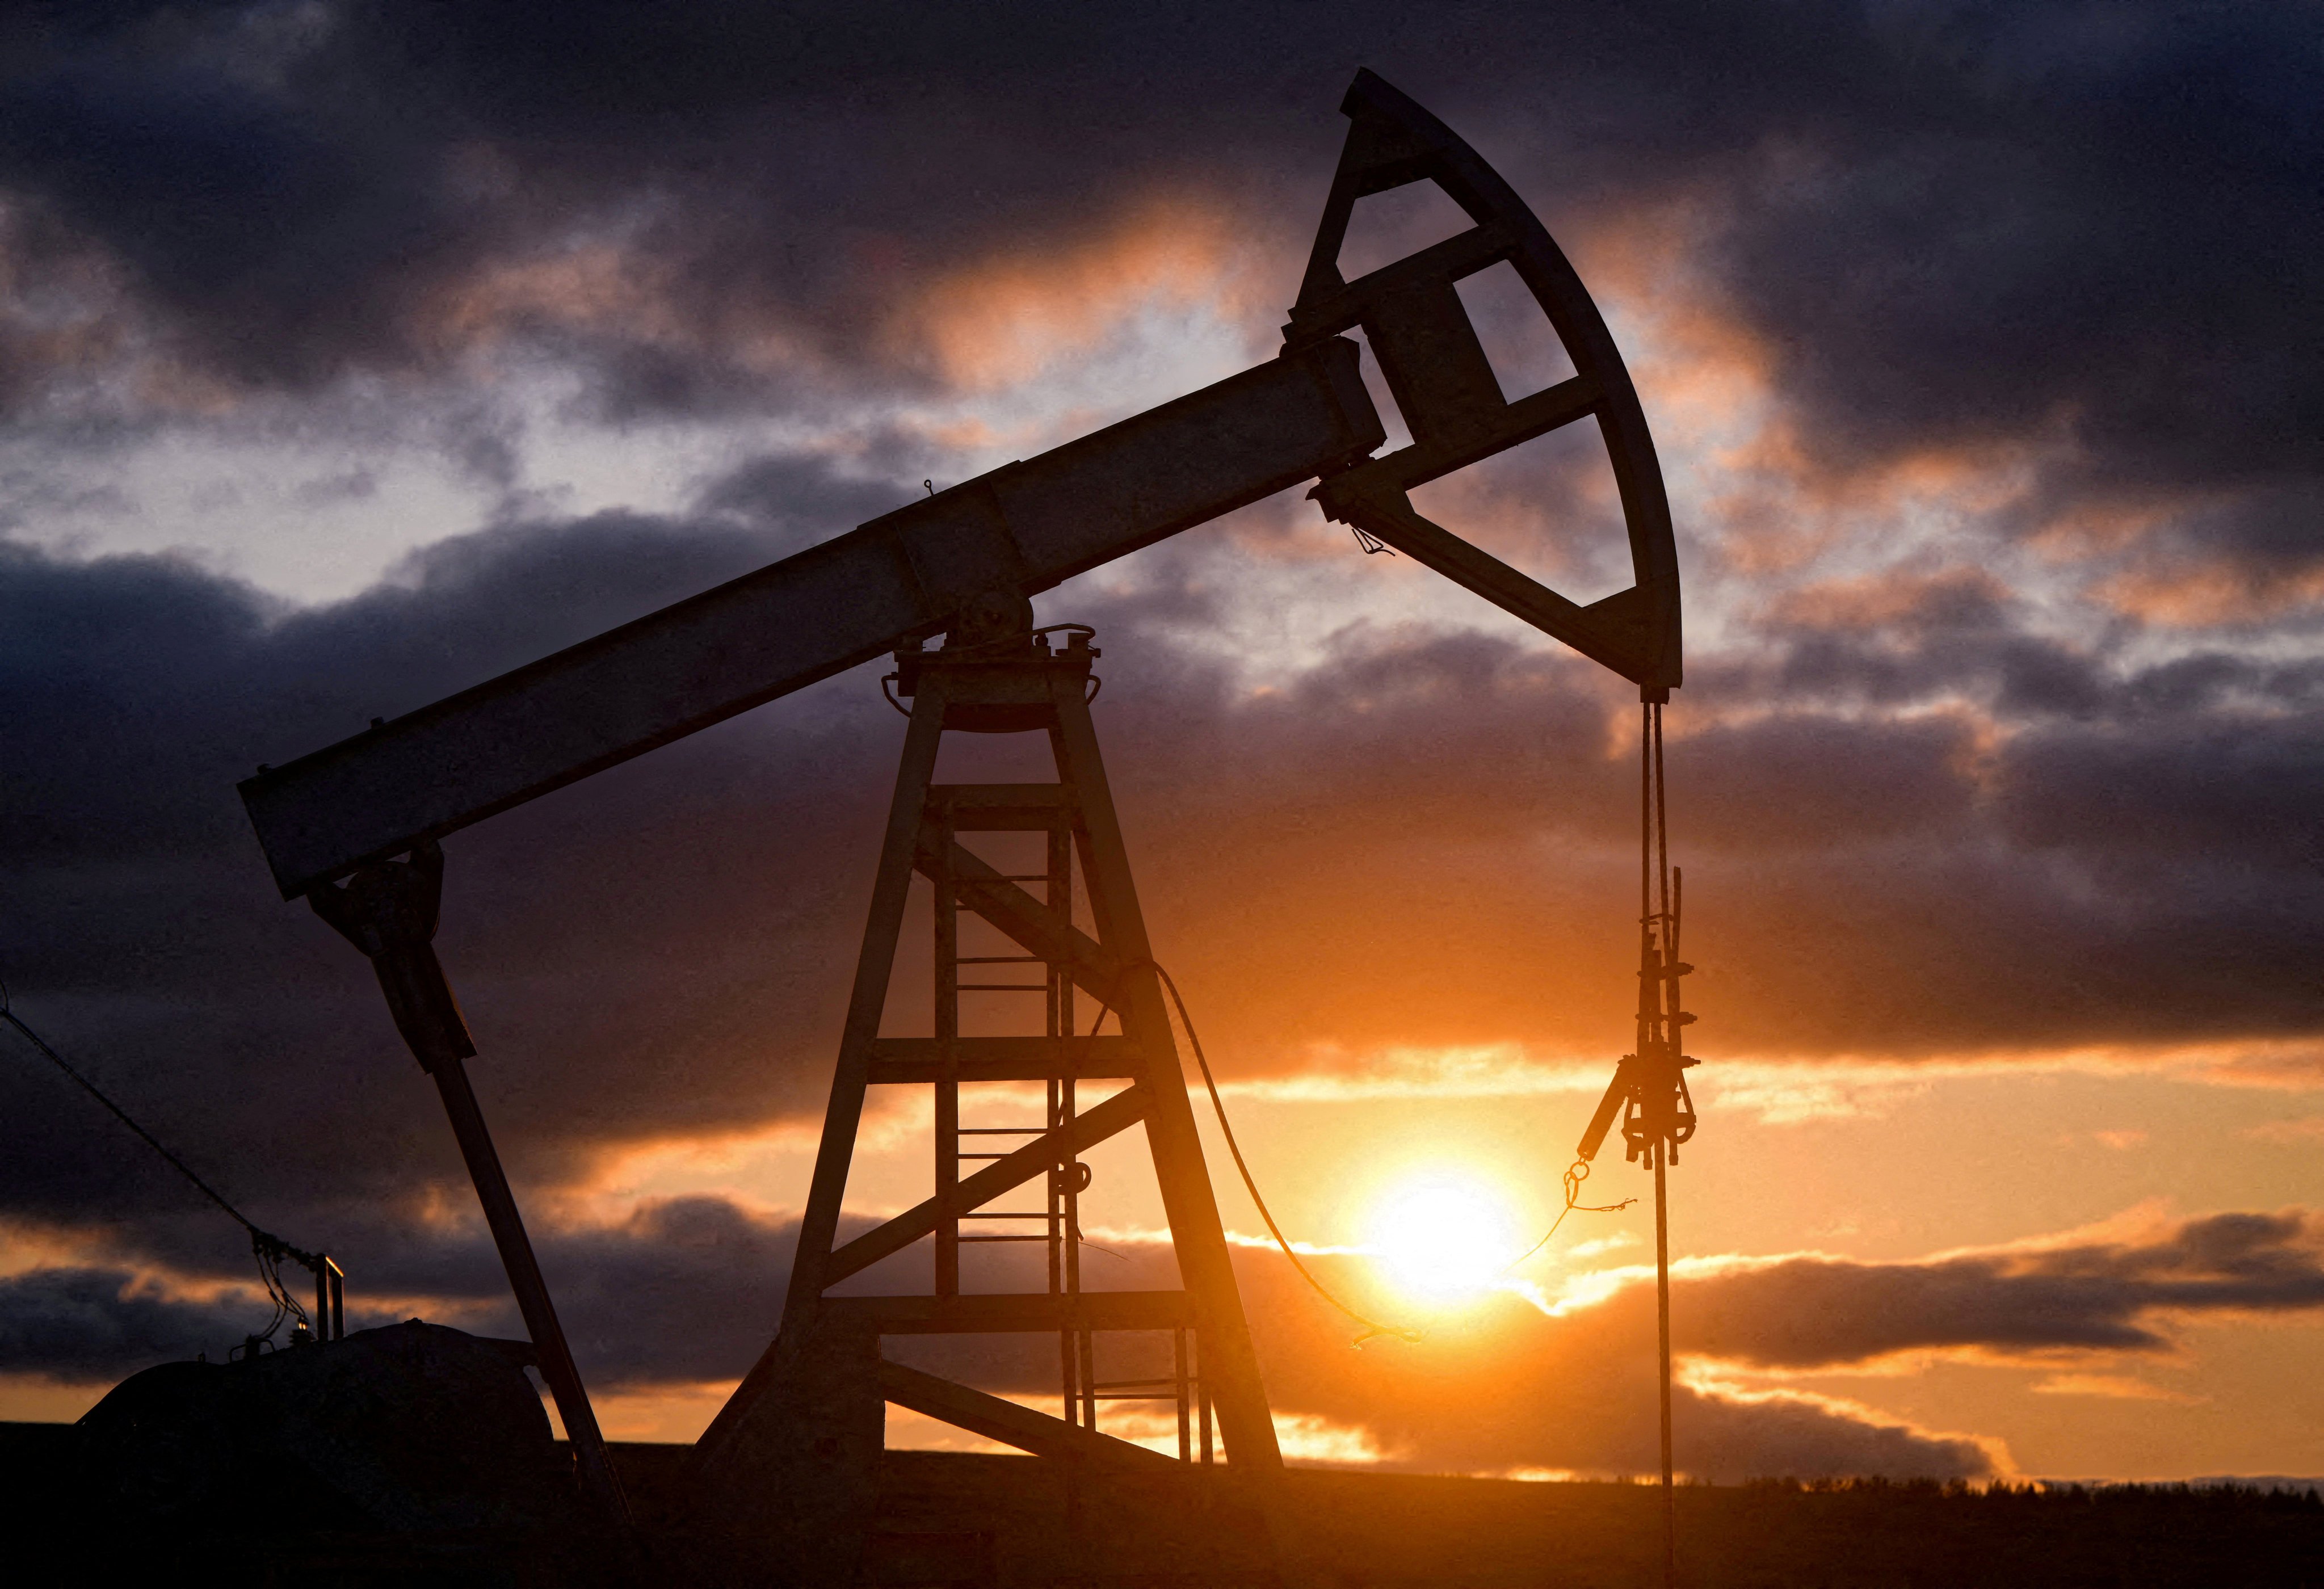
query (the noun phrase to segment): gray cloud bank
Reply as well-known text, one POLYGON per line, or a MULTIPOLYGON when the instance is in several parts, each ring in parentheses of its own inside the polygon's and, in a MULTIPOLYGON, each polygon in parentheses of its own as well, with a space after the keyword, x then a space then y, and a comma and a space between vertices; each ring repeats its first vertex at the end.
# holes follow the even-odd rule
MULTIPOLYGON (((1803 1054, 2215 1040, 2314 1033, 2322 899, 2310 812, 2324 791, 2317 671, 2224 653, 2144 669, 2100 665, 2021 632, 2008 609, 1976 605, 1879 634, 1797 625, 1787 653, 1712 664, 1698 687, 1712 701, 1742 696, 1755 668, 1811 668, 1828 682, 1797 709, 1714 725, 1683 741, 1674 820, 1689 862, 1697 998, 1728 1051, 1803 1054), (2031 659, 2073 688, 2010 703, 1998 747, 1960 714, 1850 711, 1849 697, 2008 696, 2031 659)), ((0 547, 0 697, 11 760, 0 806, 5 970, 23 1013, 171 1139, 267 1187, 306 1187, 316 1206, 410 1198, 459 1174, 421 1078, 397 1046, 364 964, 304 911, 275 900, 231 788, 250 767, 336 738, 779 554, 800 532, 760 520, 601 517, 502 528, 437 546, 382 587, 337 606, 289 612, 228 581, 162 559, 69 560, 0 547)), ((1256 698, 1176 636, 1215 599, 1222 551, 1194 547, 1150 554, 1139 595, 1085 590, 1069 615, 1096 621, 1109 645, 1105 729, 1156 934, 1220 1052, 1248 1075, 1324 1049, 1531 1040, 1587 1053, 1619 1039, 1623 947, 1607 927, 1634 820, 1627 766, 1596 753, 1616 703, 1590 669, 1475 635, 1349 631, 1323 666, 1256 698)), ((765 1124, 819 1108, 899 725, 853 675, 455 836, 442 951, 486 1049, 475 1069, 506 1152, 532 1178, 580 1178, 603 1145, 765 1124)), ((166 1217, 177 1190, 126 1159, 114 1127, 31 1058, 0 1069, 0 1100, 21 1128, 0 1172, 0 1208, 44 1222, 166 1217)), ((791 490, 853 515, 876 490, 788 465, 791 490)))
MULTIPOLYGON (((1683 1357, 1767 1370, 1838 1369, 1922 1351, 2053 1366, 2166 1351, 2176 1322, 2219 1315, 2304 1313, 2324 1304, 2324 1221, 2298 1210, 2207 1215, 2143 1233, 1885 1262, 1791 1258, 1682 1274, 1674 1287, 1675 1347, 1683 1357)), ((1364 1428, 1393 1464, 1422 1469, 1640 1471, 1654 1462, 1650 1286, 1634 1280, 1604 1300, 1547 1315, 1509 1296, 1440 1322, 1421 1342, 1351 1345, 1351 1326, 1305 1290, 1274 1252, 1241 1251, 1237 1265, 1277 1410, 1364 1428)), ((733 1379, 756 1357, 778 1314, 796 1226, 706 1196, 647 1205, 620 1225, 544 1233, 540 1250, 587 1374, 601 1390, 629 1390, 733 1379)), ((54 1268, 11 1277, 0 1289, 0 1370, 98 1379, 202 1345, 221 1352, 258 1311, 246 1298, 193 1304, 106 1268, 54 1268)), ((1682 1390, 1678 1434, 1691 1470, 1719 1475, 1864 1473, 1951 1477, 1991 1474, 1997 1452, 1976 1441, 1915 1429, 1815 1399, 1682 1390)), ((483 1242, 406 1239, 364 1276, 357 1322, 375 1324, 430 1298, 487 1334, 513 1325, 483 1242)), ((890 1354, 1002 1391, 1040 1395, 1055 1380, 1054 1342, 1028 1336, 890 1341, 890 1354)), ((1166 1248, 1128 1242, 1103 1274, 1109 1286, 1175 1285, 1166 1248)), ((915 1252, 852 1284, 863 1291, 926 1289, 926 1255, 915 1252)), ((1115 1378, 1146 1371, 1153 1342, 1127 1336, 1106 1347, 1115 1378)), ((1332 1285, 1362 1295, 1369 1282, 1360 1260, 1316 1259, 1332 1285)), ((998 1260, 980 1284, 1039 1286, 1036 1263, 998 1260)))

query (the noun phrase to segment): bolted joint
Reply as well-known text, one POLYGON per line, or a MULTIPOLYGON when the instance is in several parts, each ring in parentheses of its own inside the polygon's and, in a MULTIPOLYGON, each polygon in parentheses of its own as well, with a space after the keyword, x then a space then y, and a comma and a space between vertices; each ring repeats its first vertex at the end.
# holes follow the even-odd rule
POLYGON ((444 861, 440 845, 430 839, 414 846, 408 860, 377 862, 360 868, 344 884, 322 883, 308 894, 316 913, 374 959, 401 945, 431 942, 438 921, 444 861))
POLYGON ((1034 631, 1034 613, 1030 600, 1015 587, 997 587, 979 592, 964 602, 954 616, 946 635, 945 649, 1001 649, 1020 642, 1029 646, 1034 631))
POLYGON ((345 884, 321 883, 307 896, 315 912, 366 955, 372 963, 397 1028, 423 1069, 433 1075, 444 1063, 473 1057, 477 1051, 431 944, 438 922, 443 863, 440 846, 430 840, 414 848, 409 860, 379 862, 359 869, 345 884))

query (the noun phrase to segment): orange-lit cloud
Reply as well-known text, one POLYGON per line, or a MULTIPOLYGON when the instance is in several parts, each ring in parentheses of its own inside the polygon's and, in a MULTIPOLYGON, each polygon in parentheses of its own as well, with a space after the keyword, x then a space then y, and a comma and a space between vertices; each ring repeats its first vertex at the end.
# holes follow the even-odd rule
POLYGON ((2324 568, 2287 568, 2223 556, 2198 559, 2183 554, 2150 559, 2099 583, 2093 595, 2120 613, 2159 626, 2188 630, 2263 624, 2290 614, 2311 611, 2324 599, 2324 568))
POLYGON ((1148 198, 1116 217, 1093 236, 1003 251, 937 274, 896 310, 883 335, 891 356, 902 361, 927 360, 952 388, 971 392, 997 391, 1030 382, 1064 360, 1093 352, 1143 310, 1178 313, 1199 310, 1227 325, 1240 324, 1254 312, 1258 287, 1238 243, 1238 218, 1229 209, 1190 195, 1148 198))
POLYGON ((2088 1373, 2050 1374, 2028 1388, 2034 1394, 2093 1397, 2106 1400, 2162 1401, 2187 1405, 2202 1405, 2211 1399, 2155 1384, 2151 1381, 2126 1375, 2088 1373))
POLYGON ((2266 1122, 2247 1129, 2244 1134, 2255 1140, 2286 1145, 2304 1144, 2324 1138, 2324 1116, 2308 1116, 2296 1119, 2266 1122))

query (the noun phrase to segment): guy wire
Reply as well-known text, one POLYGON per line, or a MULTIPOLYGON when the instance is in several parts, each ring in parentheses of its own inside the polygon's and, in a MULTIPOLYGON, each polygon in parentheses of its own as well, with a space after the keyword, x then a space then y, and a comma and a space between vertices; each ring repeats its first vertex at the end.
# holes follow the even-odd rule
POLYGON ((63 1058, 46 1040, 17 1016, 5 1000, 0 1000, 0 1019, 12 1026, 76 1084, 85 1090, 211 1201, 254 1235, 263 1233, 223 1196, 95 1085, 63 1058))
POLYGON ((277 1267, 281 1256, 292 1256, 310 1264, 321 1261, 258 1227, 190 1168, 64 1058, 15 1012, 5 982, 0 982, 0 1020, 10 1025, 65 1075, 95 1099, 203 1195, 247 1231, 274 1311, 272 1321, 260 1335, 270 1338, 285 1316, 309 1317, 305 1309, 281 1282, 277 1267))

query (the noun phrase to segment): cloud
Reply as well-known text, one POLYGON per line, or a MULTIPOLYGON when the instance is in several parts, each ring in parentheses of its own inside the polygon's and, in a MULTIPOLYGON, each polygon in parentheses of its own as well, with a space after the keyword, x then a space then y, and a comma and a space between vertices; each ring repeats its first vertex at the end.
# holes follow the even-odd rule
MULTIPOLYGON (((2160 1221, 2150 1216, 2028 1243, 1883 1262, 1805 1253, 1684 1261, 1674 1279, 1674 1348, 1685 1370, 1676 1418, 1687 1470, 1718 1476, 1854 1472, 1970 1478, 2011 1471, 1997 1443, 1918 1428, 1850 1403, 1784 1387, 1784 1376, 1953 1358, 2043 1368, 2045 1393, 2170 1399, 2181 1394, 2123 1374, 2122 1364, 2175 1353, 2179 1326, 2195 1319, 2306 1313, 2324 1306, 2324 1218, 2296 1209, 2160 1221)), ((1237 1248, 1234 1259, 1274 1404, 1282 1413, 1360 1432, 1389 1464, 1443 1471, 1641 1471, 1653 1465, 1652 1275, 1637 1269, 1573 1275, 1563 1296, 1538 1302, 1509 1290, 1428 1318, 1422 1340, 1351 1345, 1353 1326, 1305 1288, 1277 1253, 1237 1248)), ((647 1201, 610 1224, 540 1223, 535 1242, 591 1383, 618 1396, 732 1381, 756 1358, 779 1317, 796 1222, 710 1196, 647 1201)), ((253 1291, 196 1258, 197 1269, 42 1266, 0 1281, 0 1372, 88 1380, 237 1340, 264 1311, 253 1291)), ((365 1255, 355 1297, 358 1324, 422 1313, 490 1335, 516 1330, 494 1257, 475 1221, 435 1226, 388 1210, 346 1233, 365 1255)), ((1000 1390, 1035 1398, 1054 1390, 1056 1344, 1043 1336, 891 1340, 891 1356, 1000 1390)), ((1409 1307, 1361 1255, 1314 1252, 1308 1263, 1360 1309, 1403 1320, 1409 1307)), ((1176 1283, 1167 1247, 1147 1234, 1113 1233, 1102 1284, 1167 1289, 1176 1283)), ((929 1284, 926 1250, 915 1248, 850 1283, 847 1290, 917 1292, 929 1284)), ((1039 1289, 1038 1256, 1010 1251, 990 1260, 980 1285, 1039 1289)), ((1124 1336, 1107 1346, 1106 1372, 1128 1378, 1152 1367, 1153 1341, 1124 1336)))
MULTIPOLYGON (((1172 12, 1166 50, 1144 9, 1022 4, 964 20, 879 7, 49 7, 0 21, 0 462, 7 533, 63 546, 92 503, 167 546, 208 512, 111 467, 256 435, 303 451, 275 501, 317 515, 405 494, 373 439, 428 450, 490 499, 353 598, 299 608, 184 557, 87 558, 0 540, 0 858, 12 905, 0 955, 25 1012, 274 1224, 346 1231, 379 1273, 432 1249, 458 1168, 357 959, 265 887, 232 781, 825 537, 1216 359, 1264 356, 1341 139, 1330 107, 1359 59, 1416 93, 1496 161, 1580 260, 1638 363, 1682 507, 1696 648, 1672 744, 1700 1049, 1782 1063, 2214 1052, 2213 1080, 2312 1086, 2324 903, 2311 818, 2324 794, 2324 670, 2315 651, 2317 152, 2301 80, 2307 12, 1828 4, 1466 11, 1452 23, 1393 5, 1172 12), (659 512, 565 513, 535 482, 555 427, 566 439, 672 436, 659 512)), ((1601 674, 1451 603, 1406 563, 1325 557, 1305 506, 1277 503, 1049 598, 1106 631, 1105 735, 1153 928, 1230 1079, 1284 1095, 1563 1085, 1622 1046, 1634 707, 1601 674)), ((560 1196, 623 1150, 813 1119, 844 993, 896 725, 850 678, 456 836, 443 951, 486 1048, 476 1078, 519 1176, 560 1196)), ((189 1264, 207 1241, 52 1076, 6 1068, 0 1104, 23 1128, 0 1175, 0 1214, 189 1264)), ((1562 455, 1467 492, 1484 532, 1564 574, 1596 567, 1572 537, 1523 539, 1511 508, 1554 497, 1603 530, 1589 465, 1562 455)), ((779 1235, 698 1209, 696 1236, 759 1260, 779 1235)), ((1745 1077, 1775 1110, 1849 1106, 1771 1072, 1745 1077)), ((1940 1280, 1813 1269, 1780 1283, 1865 1289, 1940 1280)), ((2034 1280, 1977 1257, 1954 1279, 1981 1297, 2034 1280)), ((2089 1329, 2150 1329, 2092 1301, 2089 1329)))
MULTIPOLYGON (((6 970, 28 1016, 169 1130, 265 1179, 402 1196, 453 1171, 424 1090, 394 1042, 361 962, 268 888, 231 788, 235 779, 752 567, 909 490, 802 455, 765 455, 706 487, 696 520, 618 513, 506 524, 435 544, 356 599, 298 610, 170 559, 72 560, 0 547, 0 693, 14 755, 0 815, 13 904, 6 970)), ((2000 737, 1977 709, 1877 715, 1835 707, 1720 716, 1674 745, 1674 821, 1686 844, 1694 1000, 1720 1053, 1875 1058, 2288 1039, 2316 1030, 2317 890, 2302 814, 2324 793, 2310 682, 2223 663, 2266 712, 2134 674, 2102 678, 2090 705, 2020 715, 2000 737)), ((1397 1051, 1559 1067, 1620 1042, 1626 947, 1612 920, 1632 842, 1623 706, 1587 665, 1469 632, 1354 624, 1259 692, 1200 642, 1228 567, 1308 570, 1191 544, 1147 554, 1135 580, 1085 586, 1072 610, 1105 632, 1106 736, 1152 926, 1231 1080, 1360 1086, 1397 1051)), ((505 1152, 555 1185, 622 1143, 756 1128, 818 1108, 895 742, 887 709, 849 678, 456 836, 442 950, 487 1051, 476 1069, 505 1152)), ((39 1138, 6 1171, 6 1206, 46 1218, 143 1200, 50 1077, 16 1071, 0 1082, 39 1138)))
MULTIPOLYGON (((287 612, 243 587, 165 559, 60 563, 18 548, 0 549, 1 692, 16 748, 3 808, 13 910, 5 967, 20 1009, 173 1140, 203 1142, 214 1166, 240 1166, 247 1180, 410 1191, 450 1169, 416 1075, 374 1013, 364 965, 337 954, 301 912, 270 901, 232 785, 261 760, 280 760, 763 562, 782 550, 784 532, 724 524, 691 530, 610 514, 577 526, 512 526, 432 548, 366 596, 323 611, 287 612)), ((604 1119, 632 1095, 642 1032, 622 1023, 650 1003, 646 986, 763 984, 766 940, 733 939, 641 851, 574 867, 534 864, 520 847, 497 862, 471 848, 447 936, 472 1013, 489 1031, 506 1000, 522 1005, 589 961, 627 962, 630 993, 567 1005, 573 1049, 561 1067, 482 1066, 478 1077, 519 1159, 563 1138, 565 1108, 595 1063, 612 1087, 582 1108, 604 1119), (456 922, 483 901, 489 914, 518 928, 496 954, 461 956, 456 922), (624 918, 671 930, 595 945, 572 962, 574 921, 624 918)), ((770 801, 744 791, 756 759, 712 736, 690 775, 613 796, 631 833, 683 834, 688 808, 755 809, 756 840, 729 831, 681 865, 737 864, 757 845, 806 840, 803 818, 853 834, 858 814, 801 789, 770 801)), ((99 1169, 122 1155, 56 1076, 12 1065, 0 1085, 43 1126, 13 1163, 11 1207, 96 1216, 112 1196, 171 1196, 158 1184, 99 1169)), ((834 937, 860 845, 839 843, 828 878, 807 874, 760 930, 775 932, 800 967, 793 1028, 832 1008, 844 980, 834 937)), ((798 1092, 743 1083, 741 1054, 764 1051, 731 1009, 689 1038, 662 1030, 660 1045, 716 1047, 735 1092, 719 1107, 697 1086, 659 1130, 715 1118, 752 1093, 750 1111, 798 1106, 810 1083, 805 1064, 790 1067, 798 1092)), ((823 778, 880 780, 877 758, 809 718, 791 753, 823 778)), ((558 851, 582 836, 552 802, 535 837, 558 851)), ((832 487, 851 512, 860 486, 832 487)), ((611 812, 597 795, 585 829, 611 812)))
POLYGON ((82 1382, 117 1378, 161 1360, 187 1357, 205 1349, 217 1361, 265 1322, 266 1308, 253 1295, 229 1296, 210 1300, 171 1295, 129 1271, 114 1268, 44 1268, 0 1279, 0 1361, 23 1372, 82 1382))
POLYGON ((2259 560, 2304 558, 2317 495, 2310 181, 2318 157, 2299 70, 2310 23, 2300 9, 2218 13, 2165 5, 1873 7, 1826 3, 1705 14, 1692 5, 1471 11, 1448 30, 1383 4, 1343 6, 1323 30, 1299 7, 1203 7, 1175 17, 1164 51, 1145 10, 1016 4, 959 26, 914 8, 820 5, 784 17, 724 5, 648 16, 602 5, 449 14, 431 6, 116 8, 87 17, 42 13, 14 22, 0 190, 122 264, 164 337, 230 387, 325 382, 347 370, 422 367, 512 332, 586 370, 608 413, 755 402, 782 385, 764 352, 828 379, 917 383, 962 364, 873 334, 961 272, 1091 246, 1160 195, 1204 195, 1251 242, 1296 259, 1339 135, 1330 107, 1360 59, 1408 87, 1498 157, 1559 228, 1591 232, 1683 201, 1702 218, 1702 277, 1757 346, 1826 463, 1842 468, 1937 445, 2063 434, 2070 446, 2048 483, 2061 503, 2174 494, 2206 511, 2173 523, 2183 542, 2259 560))
MULTIPOLYGON (((1654 1464, 1652 1365, 1618 1303, 1552 1318, 1510 1296, 1486 1305, 1475 1323, 1406 1345, 1352 1349, 1345 1322, 1322 1307, 1272 1252, 1242 1250, 1235 1258, 1275 1409, 1298 1428, 1338 1433, 1319 1449, 1377 1454, 1386 1464, 1430 1471, 1644 1471, 1654 1464)), ((681 1396, 739 1377, 767 1343, 779 1316, 796 1224, 702 1196, 648 1205, 618 1224, 536 1233, 566 1328, 593 1390, 631 1404, 657 1390, 681 1396)), ((207 1302, 124 1270, 40 1269, 0 1281, 0 1372, 100 1381, 207 1344, 215 1353, 263 1321, 265 1308, 245 1289, 207 1302)), ((1682 1387, 1679 1418, 1689 1471, 1722 1474, 1872 1473, 1952 1477, 1990 1474, 1997 1453, 1972 1439, 1932 1435, 1825 1398, 1682 1387)), ((353 1298, 357 1326, 420 1313, 486 1335, 518 1333, 484 1243, 475 1235, 407 1248, 368 1269, 353 1298)), ((1036 1398, 1055 1392, 1056 1341, 1050 1337, 896 1337, 889 1355, 999 1391, 1036 1398)), ((1149 1239, 1119 1240, 1109 1284, 1175 1285, 1168 1250, 1149 1239)), ((867 1291, 926 1289, 926 1253, 915 1252, 850 1286, 867 1291)), ((1109 1336, 1100 1365, 1111 1376, 1145 1372, 1154 1339, 1109 1336)), ((1037 1260, 1004 1265, 1038 1290, 1037 1260)))
POLYGON ((2040 1394, 2089 1397, 2117 1400, 2145 1400, 2192 1405, 2200 1404, 2208 1399, 2153 1384, 2131 1376, 2096 1374, 2053 1374, 2031 1387, 2032 1393, 2040 1394))
POLYGON ((1697 1263, 1683 1283, 1681 1349, 1695 1355, 1755 1367, 1794 1371, 1869 1363, 1903 1353, 1961 1352, 2000 1361, 2086 1352, 2158 1353, 2172 1346, 2167 1321, 2196 1314, 2281 1314, 2324 1307, 2324 1223, 2305 1210, 2273 1214, 2234 1213, 2192 1219, 2132 1237, 2059 1241, 1886 1263, 1814 1256, 1697 1263))
POLYGON ((2274 1143, 2298 1145, 2324 1137, 2324 1116, 2309 1116, 2294 1119, 2271 1122, 2247 1129, 2243 1134, 2255 1140, 2274 1143))

